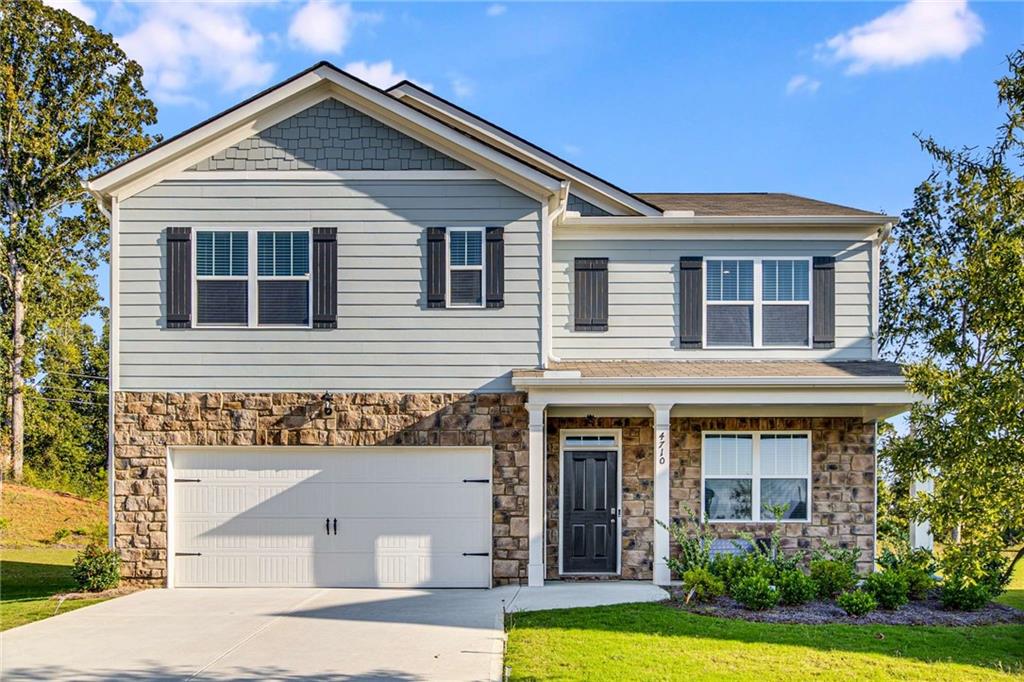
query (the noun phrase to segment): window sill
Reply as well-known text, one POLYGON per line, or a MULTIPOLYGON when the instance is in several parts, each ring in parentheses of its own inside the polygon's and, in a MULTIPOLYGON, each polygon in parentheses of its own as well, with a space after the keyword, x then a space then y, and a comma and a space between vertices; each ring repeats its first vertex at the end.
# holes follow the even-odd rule
POLYGON ((797 519, 784 519, 778 522, 773 519, 771 520, 723 520, 719 519, 711 520, 709 519, 706 523, 716 525, 736 524, 759 525, 771 525, 794 524, 809 524, 812 522, 808 519, 801 520, 797 519))

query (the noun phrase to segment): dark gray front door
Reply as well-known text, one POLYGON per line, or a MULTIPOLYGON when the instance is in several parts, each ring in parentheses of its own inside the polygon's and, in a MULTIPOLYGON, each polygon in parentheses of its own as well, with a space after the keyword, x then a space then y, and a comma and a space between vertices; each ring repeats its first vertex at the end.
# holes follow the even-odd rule
POLYGON ((618 494, 617 453, 613 451, 569 451, 564 454, 564 482, 562 506, 563 520, 563 573, 612 573, 616 571, 617 538, 618 534, 617 504, 618 494))

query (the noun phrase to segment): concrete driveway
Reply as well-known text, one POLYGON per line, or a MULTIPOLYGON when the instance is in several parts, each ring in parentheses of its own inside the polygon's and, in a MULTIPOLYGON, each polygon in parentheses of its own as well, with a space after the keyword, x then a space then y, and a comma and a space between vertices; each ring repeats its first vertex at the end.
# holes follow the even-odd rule
POLYGON ((648 583, 577 583, 534 589, 511 587, 483 590, 238 589, 147 590, 1 633, 0 676, 5 680, 47 679, 104 680, 210 679, 455 680, 501 680, 503 643, 502 609, 523 610, 658 600, 667 595, 648 583))

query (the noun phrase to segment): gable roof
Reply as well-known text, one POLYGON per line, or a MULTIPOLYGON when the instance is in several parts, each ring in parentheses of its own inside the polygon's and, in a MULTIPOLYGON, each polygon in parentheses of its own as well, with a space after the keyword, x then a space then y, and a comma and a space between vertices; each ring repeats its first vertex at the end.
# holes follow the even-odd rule
POLYGON ((637 193, 636 195, 666 211, 688 210, 699 216, 876 216, 884 218, 883 214, 863 210, 786 193, 751 192, 747 193, 637 193))

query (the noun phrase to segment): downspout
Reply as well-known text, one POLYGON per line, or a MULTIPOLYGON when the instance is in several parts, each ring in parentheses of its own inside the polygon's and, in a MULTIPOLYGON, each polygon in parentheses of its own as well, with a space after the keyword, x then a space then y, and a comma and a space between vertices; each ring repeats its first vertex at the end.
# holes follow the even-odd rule
POLYGON ((546 369, 551 362, 558 362, 559 358, 553 354, 552 278, 553 262, 553 229, 563 220, 567 207, 570 183, 568 180, 562 180, 558 193, 550 196, 547 219, 542 224, 542 368, 546 369), (557 202, 551 207, 552 200, 557 202))
POLYGON ((881 252, 882 245, 889 241, 893 224, 890 222, 883 225, 879 230, 871 246, 871 337, 872 359, 877 361, 880 355, 879 342, 881 266, 881 252))

